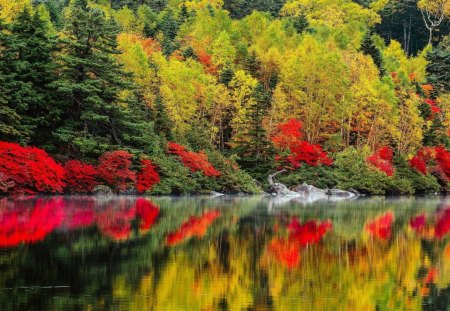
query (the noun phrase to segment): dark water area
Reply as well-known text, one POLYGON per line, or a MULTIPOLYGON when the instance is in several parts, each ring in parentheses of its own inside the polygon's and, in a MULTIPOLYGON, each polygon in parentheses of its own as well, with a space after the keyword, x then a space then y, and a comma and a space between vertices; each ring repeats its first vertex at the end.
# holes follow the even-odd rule
POLYGON ((109 197, 56 197, 0 198, 0 310, 319 310, 450 310, 450 200, 446 198, 390 198, 378 197, 336 202, 303 202, 298 200, 255 197, 189 197, 173 198, 109 197))

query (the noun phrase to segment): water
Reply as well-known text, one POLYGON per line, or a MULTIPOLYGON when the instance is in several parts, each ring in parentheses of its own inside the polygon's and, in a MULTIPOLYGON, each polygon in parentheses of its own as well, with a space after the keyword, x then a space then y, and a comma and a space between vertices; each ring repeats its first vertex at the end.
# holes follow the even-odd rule
POLYGON ((450 310, 450 202, 444 198, 364 198, 351 201, 306 203, 292 199, 277 200, 257 197, 221 197, 153 198, 119 197, 108 199, 85 197, 56 197, 46 198, 0 199, 0 310, 309 310, 450 310))

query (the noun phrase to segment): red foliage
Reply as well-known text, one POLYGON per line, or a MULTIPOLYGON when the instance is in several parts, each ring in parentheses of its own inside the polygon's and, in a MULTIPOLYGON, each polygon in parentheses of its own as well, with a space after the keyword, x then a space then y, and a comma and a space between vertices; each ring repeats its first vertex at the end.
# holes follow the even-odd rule
POLYGON ((63 181, 64 172, 64 168, 53 160, 44 150, 32 147, 23 147, 14 143, 0 142, 0 173, 8 177, 2 182, 10 184, 9 192, 16 194, 26 193, 30 194, 38 192, 61 193, 65 185, 63 181))
POLYGON ((331 221, 324 221, 319 223, 316 221, 310 220, 303 224, 300 223, 297 218, 294 218, 289 225, 288 228, 290 232, 289 236, 289 240, 298 243, 302 248, 310 244, 316 244, 321 241, 323 237, 332 227, 331 221))
POLYGON ((299 265, 301 257, 300 256, 300 248, 299 244, 289 240, 278 238, 273 238, 270 242, 268 246, 268 252, 275 257, 276 260, 280 262, 285 266, 290 269, 297 267, 299 265))
POLYGON ((199 238, 203 237, 205 235, 208 228, 221 214, 220 211, 214 210, 205 213, 199 217, 192 216, 188 220, 184 222, 178 230, 169 234, 166 239, 167 245, 171 246, 176 245, 181 243, 185 240, 195 236, 199 238))
POLYGON ((61 224, 64 218, 63 199, 51 199, 49 200, 39 199, 35 201, 13 201, 14 206, 0 211, 0 247, 13 247, 25 243, 32 243, 43 240, 45 237, 61 224))
POLYGON ((213 64, 212 60, 212 56, 202 49, 200 49, 196 51, 196 53, 198 60, 203 66, 206 72, 207 72, 211 74, 216 74, 218 70, 216 66, 213 64))
POLYGON ((136 184, 137 189, 140 193, 144 192, 150 189, 153 185, 158 183, 160 181, 160 177, 158 173, 155 169, 155 166, 153 166, 151 161, 147 159, 142 159, 141 162, 142 167, 141 171, 137 174, 137 186, 136 184))
POLYGON ((184 147, 173 142, 169 142, 168 147, 168 153, 171 154, 177 155, 180 159, 184 166, 188 168, 193 172, 201 171, 205 176, 214 177, 220 176, 222 174, 215 169, 213 165, 209 162, 206 154, 202 152, 197 153, 189 151, 184 147))
POLYGON ((107 152, 101 156, 99 160, 98 171, 99 177, 106 181, 110 185, 119 190, 125 190, 128 183, 134 183, 136 178, 136 174, 130 170, 132 154, 122 150, 117 150, 119 151, 107 152))
POLYGON ((430 119, 433 119, 435 115, 441 113, 441 110, 437 105, 436 101, 432 99, 427 98, 426 100, 425 98, 425 103, 428 104, 431 110, 432 116, 431 114, 430 119))
POLYGON ((450 177, 450 152, 445 149, 446 148, 440 147, 435 147, 435 159, 440 169, 445 175, 447 179, 447 181, 450 177))
POLYGON ((68 189, 73 192, 80 193, 91 193, 93 190, 99 183, 96 178, 97 178, 98 173, 95 167, 77 160, 71 160, 66 163, 64 167, 66 172, 65 175, 65 182, 68 189))
POLYGON ((373 154, 367 158, 367 161, 372 165, 377 168, 388 176, 393 176, 395 169, 392 162, 393 155, 393 151, 390 147, 386 146, 379 149, 373 154))
POLYGON ((394 214, 390 211, 389 211, 384 214, 371 221, 368 222, 365 227, 366 231, 373 237, 382 240, 386 240, 390 238, 392 230, 392 226, 394 219, 394 214))
POLYGON ((418 156, 415 156, 409 160, 409 165, 410 167, 415 169, 421 173, 421 174, 426 175, 427 173, 427 167, 426 163, 424 159, 418 156))
POLYGON ((421 173, 425 175, 427 174, 427 171, 432 171, 437 173, 442 176, 443 179, 448 180, 450 177, 450 152, 442 147, 424 147, 417 152, 417 153, 409 162, 410 167, 414 168, 421 173))
POLYGON ((275 146, 283 152, 288 151, 289 155, 285 157, 279 155, 275 157, 278 160, 282 160, 290 165, 291 168, 299 168, 304 162, 312 166, 316 166, 320 164, 330 166, 333 164, 333 160, 329 158, 327 153, 323 151, 321 146, 312 144, 302 140, 302 136, 301 132, 302 124, 298 119, 291 119, 284 123, 277 125, 278 131, 271 139, 275 146))
POLYGON ((148 231, 152 226, 156 220, 159 214, 159 208, 146 199, 140 198, 136 201, 136 213, 139 217, 141 219, 140 228, 143 231, 148 231))

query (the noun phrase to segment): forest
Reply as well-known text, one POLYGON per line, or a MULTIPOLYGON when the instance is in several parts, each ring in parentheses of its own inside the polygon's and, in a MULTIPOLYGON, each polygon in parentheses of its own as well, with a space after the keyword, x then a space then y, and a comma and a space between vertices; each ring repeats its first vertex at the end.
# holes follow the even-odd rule
POLYGON ((289 171, 278 179, 289 187, 305 182, 323 188, 353 189, 366 194, 425 194, 447 192, 450 172, 450 0, 48 0, 0 0, 0 194, 67 193, 91 193, 106 186, 119 193, 143 193, 156 195, 209 193, 215 191, 226 193, 259 193, 268 189, 267 176, 281 169, 289 171))

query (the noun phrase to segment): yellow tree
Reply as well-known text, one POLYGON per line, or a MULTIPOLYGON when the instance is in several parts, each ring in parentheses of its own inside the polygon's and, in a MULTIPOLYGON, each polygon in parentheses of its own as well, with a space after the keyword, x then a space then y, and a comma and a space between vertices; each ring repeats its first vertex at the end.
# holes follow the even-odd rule
POLYGON ((274 95, 274 102, 284 108, 277 111, 284 116, 290 118, 294 117, 300 119, 303 123, 307 142, 316 143, 328 137, 328 129, 338 122, 336 118, 336 107, 345 99, 345 95, 348 91, 348 71, 338 50, 332 42, 322 43, 317 41, 313 36, 306 35, 302 43, 294 53, 286 56, 286 60, 280 68, 280 82, 274 95))
POLYGON ((18 14, 24 10, 26 8, 27 8, 32 11, 32 5, 31 0, 0 0, 0 20, 2 20, 8 23, 12 22, 18 14))

